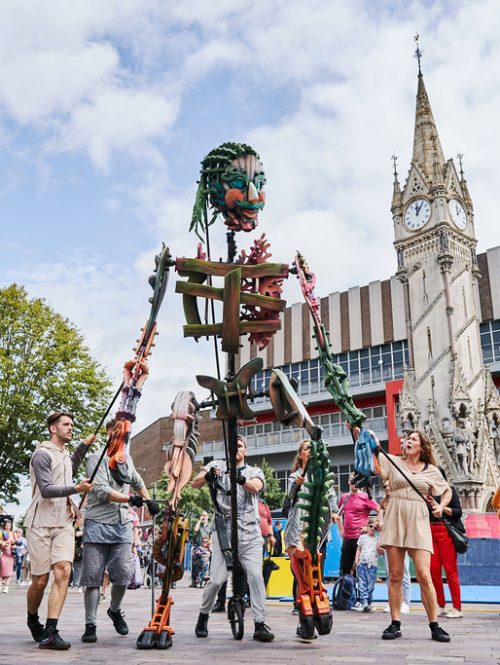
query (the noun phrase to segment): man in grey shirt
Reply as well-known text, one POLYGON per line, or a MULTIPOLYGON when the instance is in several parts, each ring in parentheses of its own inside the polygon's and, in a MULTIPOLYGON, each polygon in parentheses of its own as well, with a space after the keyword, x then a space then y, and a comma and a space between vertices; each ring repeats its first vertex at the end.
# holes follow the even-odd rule
MULTIPOLYGON (((151 514, 159 512, 158 503, 149 500, 149 495, 143 480, 137 472, 129 455, 126 464, 130 483, 119 484, 112 476, 106 461, 101 462, 95 475, 92 490, 89 494, 85 515, 83 538, 83 571, 80 584, 85 587, 85 631, 81 638, 83 642, 92 643, 97 641, 96 630, 96 620, 99 601, 99 592, 106 569, 112 582, 110 607, 106 612, 113 622, 116 631, 121 635, 128 635, 128 627, 121 611, 121 603, 132 576, 132 518, 128 510, 129 504, 140 508, 145 500, 151 514), (129 497, 130 488, 138 494, 129 497)), ((90 457, 87 463, 87 472, 91 477, 102 451, 98 451, 90 457)), ((114 427, 117 420, 113 419, 106 424, 108 434, 114 427)))
MULTIPOLYGON (((265 488, 265 479, 262 469, 245 464, 246 450, 246 440, 241 434, 238 438, 238 446, 236 456, 237 490, 238 546, 239 562, 245 571, 250 591, 252 610, 255 624, 254 639, 263 642, 271 642, 275 637, 265 622, 265 589, 262 571, 262 549, 263 543, 258 512, 258 496, 265 488)), ((203 593, 199 616, 195 629, 196 636, 202 638, 208 636, 208 617, 220 587, 228 578, 228 572, 215 529, 213 533, 213 548, 210 580, 203 593)), ((223 489, 227 492, 230 488, 230 481, 224 461, 212 461, 193 480, 191 484, 196 490, 206 484, 208 475, 215 475, 223 489)), ((224 492, 216 496, 221 510, 226 519, 227 528, 230 534, 231 520, 231 497, 224 492)))
POLYGON ((87 479, 75 484, 73 478, 95 436, 91 435, 78 445, 72 456, 66 447, 73 437, 73 417, 71 413, 59 411, 48 415, 47 424, 50 436, 49 440, 39 443, 31 459, 29 468, 32 487, 32 500, 26 516, 27 540, 31 563, 32 581, 27 593, 27 625, 34 639, 42 649, 66 650, 72 645, 60 637, 57 628, 58 621, 66 596, 74 553, 74 539, 73 522, 77 508, 72 504, 70 496, 78 492, 88 492, 92 487, 87 479), (47 619, 45 629, 40 621, 38 613, 51 572, 53 573, 53 582, 48 601, 47 619))

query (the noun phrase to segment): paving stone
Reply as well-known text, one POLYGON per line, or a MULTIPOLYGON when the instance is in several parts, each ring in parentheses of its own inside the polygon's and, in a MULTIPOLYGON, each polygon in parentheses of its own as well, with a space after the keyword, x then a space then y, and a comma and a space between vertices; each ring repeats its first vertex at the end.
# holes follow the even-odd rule
MULTIPOLYGON (((31 638, 26 627, 25 588, 12 586, 10 594, 0 594, 1 645, 0 665, 36 664, 141 665, 199 663, 206 665, 232 663, 255 665, 260 662, 300 665, 351 663, 383 665, 422 665, 426 663, 463 663, 467 665, 500 665, 500 619, 498 606, 490 605, 465 606, 465 617, 459 620, 443 620, 442 624, 451 634, 452 642, 448 644, 433 643, 422 606, 417 606, 403 619, 403 637, 392 642, 382 641, 380 635, 391 619, 380 610, 366 615, 348 611, 334 613, 334 629, 330 635, 320 637, 311 644, 304 644, 295 638, 297 619, 291 615, 291 606, 273 601, 267 604, 268 622, 276 636, 275 643, 263 644, 254 641, 251 611, 247 610, 245 626, 246 633, 242 641, 237 642, 232 638, 226 615, 217 614, 210 617, 208 639, 195 638, 194 629, 199 607, 202 590, 188 588, 189 580, 181 580, 172 594, 174 599, 171 622, 176 632, 173 647, 167 651, 140 651, 135 648, 136 638, 149 620, 151 608, 151 592, 144 589, 126 592, 123 608, 131 631, 128 636, 118 637, 106 613, 107 603, 99 606, 96 644, 83 644, 80 639, 84 629, 83 595, 70 590, 59 625, 62 636, 72 642, 72 648, 65 652, 47 652, 39 650, 31 638)), ((41 616, 45 616, 46 608, 42 607, 41 616)))

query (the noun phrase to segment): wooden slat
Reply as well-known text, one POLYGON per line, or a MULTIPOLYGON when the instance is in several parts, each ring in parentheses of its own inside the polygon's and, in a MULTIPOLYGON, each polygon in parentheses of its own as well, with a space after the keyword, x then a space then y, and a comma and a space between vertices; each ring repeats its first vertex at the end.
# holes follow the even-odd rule
MULTIPOLYGON (((186 325, 183 326, 183 331, 184 337, 199 337, 217 335, 222 335, 223 325, 221 322, 216 324, 186 325)), ((239 334, 241 335, 253 332, 275 332, 281 329, 281 325, 280 321, 245 321, 239 323, 239 334)))
MULTIPOLYGON (((189 281, 178 281, 176 284, 176 293, 187 294, 194 297, 199 297, 221 301, 224 296, 224 289, 205 285, 194 284, 189 281)), ((253 293, 241 292, 240 297, 241 304, 257 306, 272 311, 284 311, 286 305, 286 301, 280 299, 253 293)))
POLYGON ((228 273, 225 277, 223 301, 223 318, 222 351, 235 354, 239 351, 239 342, 240 330, 239 330, 241 274, 241 269, 237 268, 228 273))
MULTIPOLYGON (((236 268, 234 264, 204 261, 199 259, 183 258, 177 258, 175 268, 179 275, 183 276, 187 276, 191 273, 200 273, 208 275, 223 277, 236 268)), ((241 270, 242 278, 255 279, 268 276, 281 276, 285 278, 288 276, 289 268, 287 264, 267 263, 252 265, 244 265, 238 266, 241 270)))

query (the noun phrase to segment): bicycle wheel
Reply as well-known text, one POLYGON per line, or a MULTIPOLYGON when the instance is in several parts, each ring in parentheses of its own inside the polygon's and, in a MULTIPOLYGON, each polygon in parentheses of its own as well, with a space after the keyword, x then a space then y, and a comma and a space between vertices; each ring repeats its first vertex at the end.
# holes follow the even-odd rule
POLYGON ((231 629, 234 639, 241 640, 244 634, 244 612, 242 600, 240 597, 232 597, 228 603, 228 617, 231 627, 231 629))

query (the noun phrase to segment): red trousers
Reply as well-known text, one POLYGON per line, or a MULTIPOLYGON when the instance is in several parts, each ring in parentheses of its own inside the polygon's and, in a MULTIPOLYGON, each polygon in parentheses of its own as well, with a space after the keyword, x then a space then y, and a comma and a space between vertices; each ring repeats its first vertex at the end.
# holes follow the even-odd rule
POLYGON ((442 568, 444 567, 452 600, 452 604, 455 609, 461 610, 461 603, 460 584, 457 566, 457 555, 452 541, 444 524, 440 523, 431 523, 432 536, 434 552, 431 558, 431 577, 436 591, 438 604, 440 607, 444 607, 446 603, 442 578, 442 568))

